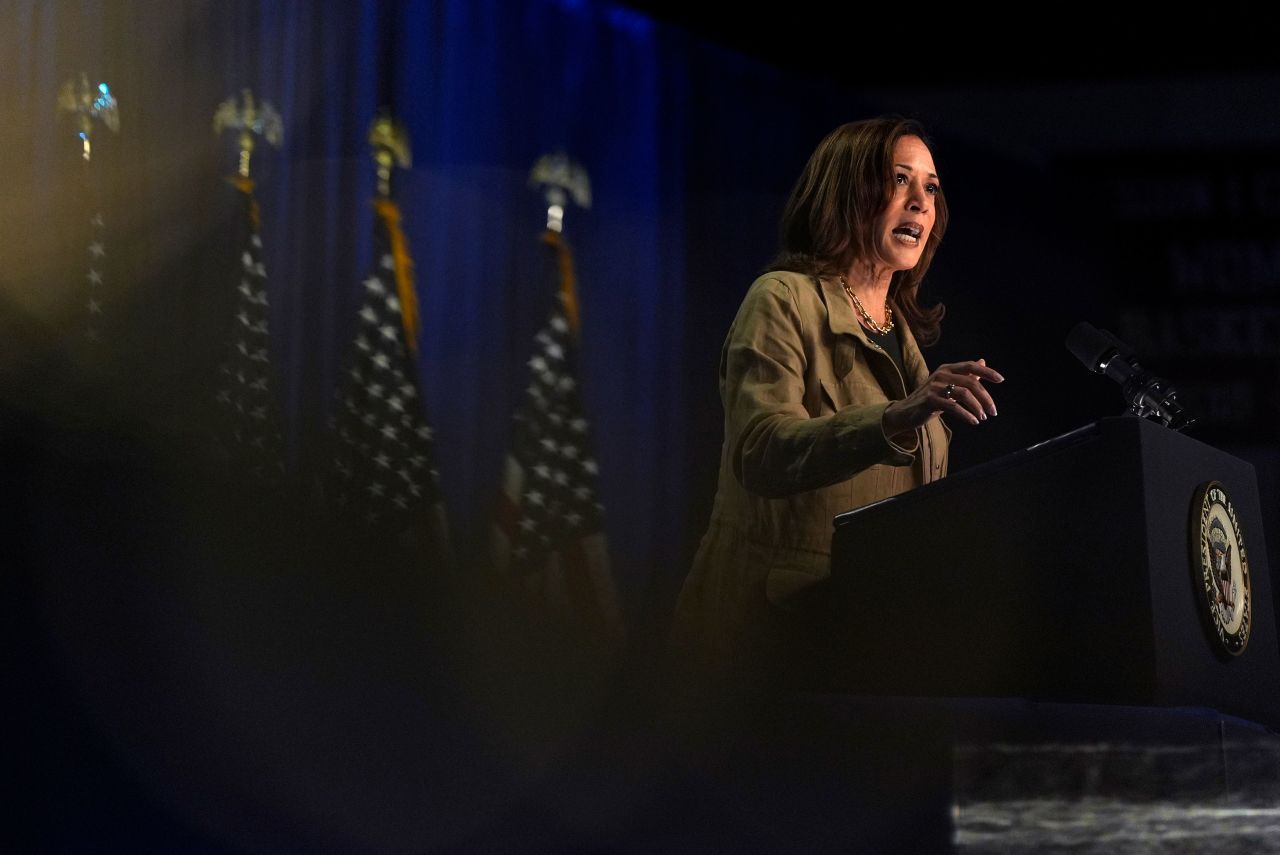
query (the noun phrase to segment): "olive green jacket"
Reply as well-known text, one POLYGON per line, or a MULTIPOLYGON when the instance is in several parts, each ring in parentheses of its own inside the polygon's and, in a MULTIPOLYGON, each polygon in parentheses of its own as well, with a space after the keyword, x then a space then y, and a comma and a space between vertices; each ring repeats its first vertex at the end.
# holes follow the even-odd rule
POLYGON ((838 281, 774 270, 753 282, 727 335, 720 364, 720 386, 725 418, 719 481, 710 522, 675 608, 675 640, 701 656, 735 659, 751 655, 758 643, 770 643, 771 614, 829 575, 832 520, 837 514, 902 492, 946 475, 950 430, 936 417, 907 437, 886 438, 881 425, 883 409, 925 381, 929 373, 912 333, 899 322, 906 378, 891 358, 865 335, 838 281))

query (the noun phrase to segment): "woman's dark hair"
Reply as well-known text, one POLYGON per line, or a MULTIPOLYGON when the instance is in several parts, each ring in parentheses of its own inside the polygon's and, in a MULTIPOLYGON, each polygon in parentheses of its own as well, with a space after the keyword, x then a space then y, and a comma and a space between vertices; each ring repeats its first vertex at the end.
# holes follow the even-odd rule
MULTIPOLYGON (((826 136, 811 155, 788 199, 780 225, 780 250, 769 268, 792 270, 817 276, 834 276, 848 269, 856 259, 874 259, 874 223, 892 197, 895 171, 893 153, 897 140, 913 135, 930 144, 920 123, 896 115, 843 124, 826 136)), ((917 301, 918 290, 948 225, 948 208, 941 187, 934 198, 935 221, 917 265, 913 269, 893 272, 889 294, 922 346, 937 341, 945 308, 941 303, 925 310, 917 301)))

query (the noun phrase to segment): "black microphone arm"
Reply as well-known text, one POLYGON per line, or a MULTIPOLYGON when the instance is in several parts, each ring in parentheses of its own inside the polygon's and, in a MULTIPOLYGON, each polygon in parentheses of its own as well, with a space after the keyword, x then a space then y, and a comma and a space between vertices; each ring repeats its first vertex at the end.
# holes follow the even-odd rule
POLYGON ((1141 417, 1156 417, 1173 430, 1182 430, 1194 423, 1195 419, 1186 412, 1178 401, 1176 389, 1170 383, 1146 371, 1137 361, 1131 349, 1108 331, 1099 329, 1086 322, 1080 322, 1069 332, 1066 342, 1067 348, 1091 371, 1104 374, 1121 385, 1123 394, 1132 413, 1141 417))

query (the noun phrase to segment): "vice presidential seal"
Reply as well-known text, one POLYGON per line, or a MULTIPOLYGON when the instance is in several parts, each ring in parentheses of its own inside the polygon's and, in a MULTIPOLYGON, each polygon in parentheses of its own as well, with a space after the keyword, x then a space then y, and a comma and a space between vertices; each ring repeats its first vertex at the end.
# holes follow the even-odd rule
POLYGON ((1251 583, 1244 541, 1233 506, 1221 482, 1211 481, 1198 488, 1193 507, 1191 526, 1191 564, 1202 611, 1216 647, 1226 654, 1240 655, 1248 643, 1251 626, 1251 583))

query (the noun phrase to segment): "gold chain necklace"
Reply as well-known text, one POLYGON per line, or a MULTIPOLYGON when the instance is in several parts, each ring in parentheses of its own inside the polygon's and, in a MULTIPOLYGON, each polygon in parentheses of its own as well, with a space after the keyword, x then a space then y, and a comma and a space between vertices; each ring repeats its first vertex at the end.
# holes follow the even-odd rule
POLYGON ((845 276, 841 274, 838 279, 844 290, 852 300, 855 307, 866 326, 879 335, 885 335, 891 332, 895 326, 892 310, 886 297, 884 309, 886 319, 883 326, 875 322, 866 310, 861 302, 849 285, 845 276))

